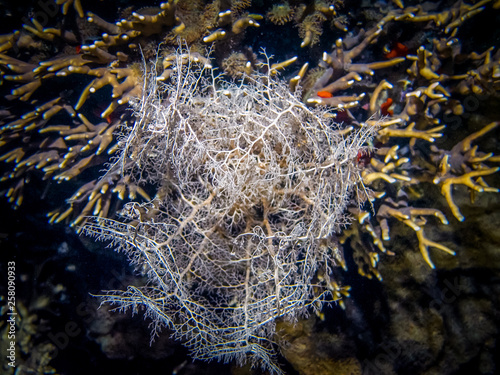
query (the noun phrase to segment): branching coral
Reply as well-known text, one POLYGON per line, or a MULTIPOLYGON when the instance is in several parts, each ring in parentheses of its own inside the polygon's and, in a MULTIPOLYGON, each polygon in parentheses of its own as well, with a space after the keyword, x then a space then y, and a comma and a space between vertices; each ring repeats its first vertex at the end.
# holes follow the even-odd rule
POLYGON ((452 191, 453 185, 462 184, 477 192, 499 192, 499 188, 490 187, 481 177, 496 173, 500 168, 487 166, 484 162, 496 162, 500 161, 499 157, 489 153, 480 152, 477 147, 472 147, 472 142, 481 136, 495 129, 500 123, 498 122, 493 122, 482 129, 470 135, 455 145, 449 152, 445 152, 435 149, 441 159, 438 172, 432 181, 441 187, 441 191, 451 209, 453 214, 458 220, 463 221, 465 218, 461 213, 458 207, 454 202, 452 196, 452 191))
POLYGON ((62 12, 66 15, 71 5, 73 5, 74 9, 78 13, 79 17, 83 18, 84 17, 84 13, 83 8, 81 2, 81 0, 56 0, 56 4, 61 5, 62 12))

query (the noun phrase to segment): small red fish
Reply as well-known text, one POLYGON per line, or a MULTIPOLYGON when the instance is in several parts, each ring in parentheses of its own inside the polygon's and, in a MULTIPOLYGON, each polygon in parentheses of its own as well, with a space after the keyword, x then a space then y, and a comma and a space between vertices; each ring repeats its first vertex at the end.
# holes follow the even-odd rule
POLYGON ((404 57, 409 53, 409 49, 403 44, 399 42, 396 42, 391 49, 390 52, 384 54, 385 58, 390 59, 392 59, 398 57, 404 57))
POLYGON ((331 98, 333 97, 332 93, 331 93, 327 91, 319 91, 318 93, 317 91, 317 96, 319 96, 321 98, 331 98))
POLYGON ((364 168, 365 167, 369 164, 373 155, 372 151, 369 149, 360 149, 357 154, 356 161, 359 166, 364 168))
POLYGON ((340 122, 347 124, 350 124, 352 121, 352 119, 346 109, 345 111, 340 111, 336 112, 336 114, 335 121, 340 122))
POLYGON ((381 113, 383 116, 392 116, 393 114, 393 110, 389 109, 393 102, 392 98, 387 98, 387 100, 383 103, 380 105, 381 113))
POLYGON ((79 45, 75 47, 76 52, 78 55, 81 51, 81 46, 79 45))

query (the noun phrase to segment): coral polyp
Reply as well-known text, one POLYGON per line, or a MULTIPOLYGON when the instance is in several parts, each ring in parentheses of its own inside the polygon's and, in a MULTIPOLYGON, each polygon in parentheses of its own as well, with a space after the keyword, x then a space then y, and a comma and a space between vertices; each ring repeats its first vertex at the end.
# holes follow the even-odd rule
POLYGON ((277 4, 273 5, 271 9, 267 14, 267 16, 271 22, 277 25, 283 25, 292 20, 294 15, 294 10, 290 6, 288 2, 277 4))

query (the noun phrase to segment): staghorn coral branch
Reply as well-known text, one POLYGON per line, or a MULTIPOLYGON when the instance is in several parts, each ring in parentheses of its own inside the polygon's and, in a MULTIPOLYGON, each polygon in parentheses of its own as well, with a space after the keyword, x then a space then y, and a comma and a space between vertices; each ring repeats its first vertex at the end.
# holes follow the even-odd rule
POLYGON ((434 142, 436 138, 442 137, 444 135, 438 132, 445 128, 445 126, 439 126, 431 129, 423 130, 414 130, 415 125, 414 121, 404 129, 396 129, 389 127, 385 127, 379 130, 378 135, 382 137, 400 137, 417 138, 425 140, 429 142, 434 142))
POLYGON ((498 126, 500 125, 500 122, 496 121, 498 122, 493 122, 485 126, 480 130, 471 134, 462 140, 456 147, 460 149, 462 153, 464 153, 470 150, 472 142, 479 138, 480 137, 493 130, 498 126))
POLYGON ((399 202, 397 203, 389 202, 396 207, 389 206, 389 204, 383 204, 380 208, 377 214, 377 217, 383 218, 383 236, 384 240, 390 240, 389 229, 386 219, 392 217, 404 223, 415 231, 419 242, 419 249, 424 259, 429 266, 434 269, 435 267, 430 258, 429 251, 429 247, 434 247, 455 256, 454 251, 443 245, 428 239, 425 236, 423 227, 426 223, 424 216, 435 216, 442 222, 440 223, 447 225, 448 221, 445 216, 440 210, 428 208, 419 208, 407 207, 405 203, 399 202))
MULTIPOLYGON (((422 227, 418 228, 420 229, 415 229, 416 234, 419 242, 419 249, 424 259, 429 266, 434 270, 435 266, 430 258, 429 251, 429 247, 434 247, 447 253, 451 255, 455 255, 454 251, 443 245, 433 241, 425 237, 424 232, 422 227)), ((412 226, 406 222, 404 223, 412 227, 412 226)))
MULTIPOLYGON (((495 168, 491 168, 474 171, 469 172, 461 176, 453 177, 446 177, 443 179, 435 179, 435 183, 437 182, 441 187, 441 192, 444 196, 453 214, 459 221, 463 221, 465 218, 461 213, 459 207, 453 202, 452 191, 453 185, 462 184, 478 192, 486 191, 484 187, 473 180, 473 178, 492 174, 500 170, 500 166, 495 168)), ((488 191, 493 192, 499 192, 500 190, 496 188, 488 188, 488 191)))
POLYGON ((72 4, 75 10, 78 14, 80 18, 84 18, 84 12, 81 4, 81 0, 56 0, 56 5, 61 5, 63 14, 66 15, 70 7, 72 4))

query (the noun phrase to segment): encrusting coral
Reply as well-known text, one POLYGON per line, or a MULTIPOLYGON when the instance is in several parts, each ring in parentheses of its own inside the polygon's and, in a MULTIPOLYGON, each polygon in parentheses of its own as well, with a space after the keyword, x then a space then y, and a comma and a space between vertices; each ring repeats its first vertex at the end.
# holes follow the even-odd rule
MULTIPOLYGON (((291 318, 311 304, 321 317, 320 303, 329 293, 336 301, 349 294, 333 267, 346 268, 346 259, 353 259, 361 275, 383 279, 376 265, 391 254, 391 230, 400 223, 412 230, 412 243, 432 269, 432 248, 454 255, 452 243, 434 241, 426 227, 448 224, 448 216, 464 222, 465 218, 452 192, 467 186, 473 199, 477 194, 500 191, 490 183, 499 168, 500 156, 490 141, 498 136, 498 113, 492 110, 500 88, 500 50, 484 43, 473 45, 460 32, 477 19, 498 12, 498 2, 487 0, 469 3, 461 0, 450 6, 438 7, 426 2, 407 7, 399 0, 383 8, 364 4, 357 12, 341 2, 312 1, 304 4, 294 0, 271 5, 245 1, 204 1, 170 0, 155 7, 123 9, 121 18, 99 12, 92 2, 56 0, 52 5, 61 11, 51 18, 26 20, 20 28, 0 37, 0 65, 5 101, 0 116, 0 159, 6 168, 1 177, 3 193, 14 207, 20 207, 31 192, 29 181, 48 180, 73 188, 48 215, 52 223, 68 222, 76 228, 110 222, 129 234, 128 247, 139 249, 150 240, 142 231, 153 230, 159 218, 186 218, 186 211, 208 210, 221 192, 213 185, 220 180, 230 188, 239 188, 252 172, 260 179, 226 207, 217 225, 193 224, 191 235, 197 233, 227 250, 228 263, 221 269, 232 268, 230 239, 251 243, 242 233, 254 232, 254 239, 264 250, 256 257, 268 260, 278 279, 288 277, 274 244, 295 233, 286 223, 314 214, 307 227, 319 229, 308 235, 328 264, 298 272, 307 286, 299 301, 281 306, 281 283, 254 293, 267 293, 266 298, 245 292, 241 294, 267 304, 270 321, 288 313, 291 318), (213 67, 220 67, 220 73, 241 81, 239 91, 258 81, 279 82, 262 97, 252 92, 258 103, 284 96, 282 79, 286 79, 296 108, 320 114, 327 125, 322 138, 311 135, 315 130, 278 121, 283 128, 278 138, 267 139, 269 129, 278 130, 273 121, 266 132, 251 133, 244 141, 228 135, 226 148, 208 147, 215 138, 206 138, 188 153, 187 165, 180 169, 178 159, 166 160, 161 168, 171 168, 171 185, 156 184, 157 167, 146 162, 160 151, 132 145, 130 135, 142 140, 140 132, 160 132, 153 122, 140 123, 127 109, 141 97, 143 103, 154 103, 159 114, 166 109, 157 97, 148 97, 147 68, 153 59, 155 82, 169 88, 181 71, 199 66, 215 75, 213 67), (285 182, 281 178, 297 173, 296 168, 316 176, 329 162, 322 150, 332 139, 345 145, 360 134, 373 134, 369 143, 356 142, 343 156, 350 166, 349 187, 337 217, 347 217, 330 226, 327 211, 321 213, 308 179, 285 182), (287 51, 272 50, 279 59, 268 61, 255 49, 266 45, 263 37, 272 28, 287 32, 287 51), (444 199, 430 208, 417 199, 419 189, 436 189, 444 199), (471 125, 464 126, 470 100, 477 101, 487 114, 470 116, 471 125), (122 227, 114 219, 127 201, 123 213, 132 221, 122 227), (163 207, 173 195, 178 200, 177 215, 163 207), (186 196, 178 185, 183 177, 185 186, 200 193, 186 196), (291 148, 295 150, 301 163, 292 160, 291 148), (241 195, 253 198, 236 201, 241 195), (177 49, 187 44, 190 51, 177 49)), ((265 325, 264 331, 238 343, 220 357, 228 359, 247 350, 276 372, 280 371, 269 358, 273 331, 265 325)), ((192 111, 210 107, 206 99, 210 93, 221 102, 234 100, 235 90, 221 91, 220 80, 209 81, 201 95, 185 95, 183 89, 171 92, 192 102, 192 111)), ((202 128, 186 131, 193 139, 220 131, 218 118, 211 118, 202 128)), ((257 279, 272 280, 263 266, 248 270, 247 289, 258 284, 257 279)), ((194 271, 185 271, 178 283, 205 283, 202 267, 194 271)), ((132 287, 129 297, 154 309, 159 301, 132 287)), ((227 311, 238 311, 245 305, 226 294, 227 311)), ((189 344, 201 358, 207 341, 195 339, 189 344)), ((247 326, 259 323, 246 311, 247 326)), ((165 230, 165 242, 180 239, 165 230)), ((252 112, 257 104, 249 100, 246 110, 252 112)), ((247 124, 257 124, 260 119, 251 117, 247 124)), ((248 259, 236 251, 242 264, 248 259)))

